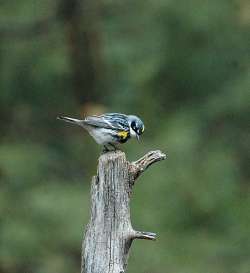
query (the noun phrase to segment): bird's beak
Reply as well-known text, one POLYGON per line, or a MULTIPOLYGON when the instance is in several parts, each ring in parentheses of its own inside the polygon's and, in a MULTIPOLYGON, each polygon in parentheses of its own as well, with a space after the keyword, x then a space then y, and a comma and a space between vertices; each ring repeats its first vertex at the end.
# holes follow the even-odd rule
POLYGON ((140 136, 137 134, 136 133, 136 137, 138 141, 140 140, 140 136))

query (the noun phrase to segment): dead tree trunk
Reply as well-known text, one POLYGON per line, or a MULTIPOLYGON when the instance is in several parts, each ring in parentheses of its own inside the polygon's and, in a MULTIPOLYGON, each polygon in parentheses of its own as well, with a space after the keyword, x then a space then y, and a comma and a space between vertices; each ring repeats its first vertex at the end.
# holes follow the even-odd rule
POLYGON ((141 173, 145 171, 147 167, 156 162, 165 159, 166 155, 159 151, 154 151, 150 152, 137 161, 131 163, 127 161, 124 153, 120 151, 106 153, 100 156, 97 175, 92 178, 91 193, 91 217, 87 227, 82 249, 82 260, 81 273, 124 273, 126 268, 129 250, 133 239, 140 239, 155 240, 157 234, 149 232, 135 231, 132 227, 130 219, 130 212, 129 203, 134 183, 141 173))

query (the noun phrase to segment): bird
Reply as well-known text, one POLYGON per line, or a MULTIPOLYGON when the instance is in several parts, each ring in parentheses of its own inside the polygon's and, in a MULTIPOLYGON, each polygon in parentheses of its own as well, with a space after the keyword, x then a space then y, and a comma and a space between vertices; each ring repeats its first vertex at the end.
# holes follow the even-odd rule
POLYGON ((63 116, 56 117, 57 119, 71 123, 82 127, 87 130, 96 142, 104 147, 103 152, 110 151, 109 146, 116 150, 118 144, 122 144, 128 141, 132 137, 136 137, 138 141, 140 137, 144 131, 144 125, 141 119, 134 115, 128 115, 120 113, 105 113, 107 114, 87 116, 83 119, 79 119, 63 116))

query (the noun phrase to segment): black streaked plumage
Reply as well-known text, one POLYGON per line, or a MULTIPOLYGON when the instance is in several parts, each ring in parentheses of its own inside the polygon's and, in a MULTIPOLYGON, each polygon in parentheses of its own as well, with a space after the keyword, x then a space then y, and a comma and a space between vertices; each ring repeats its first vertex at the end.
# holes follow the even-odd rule
POLYGON ((89 133, 95 140, 99 144, 104 145, 109 145, 113 146, 118 143, 124 143, 131 137, 137 137, 139 140, 139 136, 143 133, 144 129, 144 125, 140 118, 136 116, 132 115, 127 115, 119 113, 109 113, 98 116, 89 116, 82 120, 66 117, 58 117, 58 119, 78 125, 86 129, 89 133))

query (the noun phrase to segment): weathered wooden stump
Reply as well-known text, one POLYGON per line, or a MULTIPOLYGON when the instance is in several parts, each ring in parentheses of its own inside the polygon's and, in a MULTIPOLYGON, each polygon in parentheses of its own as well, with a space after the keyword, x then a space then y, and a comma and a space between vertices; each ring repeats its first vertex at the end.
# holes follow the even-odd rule
POLYGON ((82 252, 82 260, 81 273, 121 273, 125 272, 129 251, 131 244, 134 239, 140 239, 155 240, 157 234, 149 232, 135 231, 132 227, 130 219, 130 212, 129 203, 134 183, 141 173, 145 171, 147 167, 156 162, 165 159, 166 155, 159 151, 153 151, 148 153, 143 157, 137 161, 131 163, 127 161, 124 153, 120 151, 106 153, 100 156, 97 175, 92 178, 91 193, 91 217, 85 233, 85 237, 83 241, 82 252))

